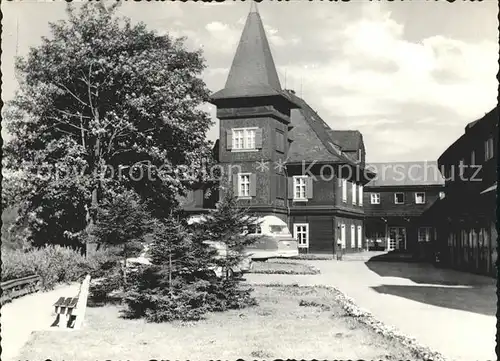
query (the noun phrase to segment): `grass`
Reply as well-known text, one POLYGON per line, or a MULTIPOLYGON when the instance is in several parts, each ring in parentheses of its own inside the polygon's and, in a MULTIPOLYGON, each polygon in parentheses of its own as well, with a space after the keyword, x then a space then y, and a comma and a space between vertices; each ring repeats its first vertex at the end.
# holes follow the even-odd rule
POLYGON ((320 273, 318 269, 310 265, 302 263, 295 262, 287 260, 286 261, 278 260, 269 260, 265 262, 254 262, 253 267, 250 273, 271 274, 288 274, 307 275, 311 275, 320 273))
POLYGON ((158 324, 147 323, 142 320, 129 320, 121 318, 119 306, 107 306, 95 308, 88 308, 83 329, 75 332, 40 331, 33 334, 30 341, 25 345, 18 359, 85 360, 110 359, 188 359, 192 360, 221 359, 267 359, 271 358, 320 359, 368 359, 387 360, 416 359, 415 354, 394 338, 388 338, 376 332, 369 326, 350 316, 336 300, 338 293, 334 290, 316 287, 272 286, 255 286, 255 293, 260 305, 246 309, 211 314, 204 320, 194 323, 182 323, 178 322, 158 324))

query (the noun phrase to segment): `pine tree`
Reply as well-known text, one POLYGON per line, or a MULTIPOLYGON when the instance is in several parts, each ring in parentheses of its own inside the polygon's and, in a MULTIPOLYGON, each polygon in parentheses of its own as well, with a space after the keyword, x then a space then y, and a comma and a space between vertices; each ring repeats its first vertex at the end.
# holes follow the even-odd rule
POLYGON ((127 259, 139 250, 143 248, 144 237, 148 232, 150 228, 149 220, 150 215, 145 208, 137 194, 132 191, 125 191, 110 201, 106 202, 99 209, 96 222, 92 227, 90 231, 91 236, 95 238, 98 243, 110 246, 117 246, 122 247, 123 267, 123 284, 127 285, 127 259))
POLYGON ((247 246, 259 240, 256 236, 249 237, 250 230, 255 229, 258 224, 258 218, 248 212, 248 209, 239 207, 236 198, 230 188, 224 194, 223 198, 217 204, 215 209, 207 215, 206 220, 202 225, 205 239, 214 242, 222 242, 227 248, 226 256, 221 258, 217 261, 226 273, 226 279, 230 274, 230 270, 237 266, 242 260, 246 256, 244 251, 247 246))

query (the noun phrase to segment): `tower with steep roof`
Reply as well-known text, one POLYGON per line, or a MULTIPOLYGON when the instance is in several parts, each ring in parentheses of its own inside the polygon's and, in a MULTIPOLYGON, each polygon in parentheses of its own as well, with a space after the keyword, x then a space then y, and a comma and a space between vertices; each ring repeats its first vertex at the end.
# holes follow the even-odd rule
POLYGON ((242 206, 248 206, 255 212, 266 214, 274 214, 286 220, 286 178, 284 167, 274 166, 285 161, 290 142, 288 132, 290 128, 290 110, 297 107, 287 92, 282 90, 271 51, 257 6, 252 3, 224 88, 212 95, 211 102, 217 106, 217 116, 220 120, 220 133, 219 162, 228 176, 229 183, 240 200, 242 206))

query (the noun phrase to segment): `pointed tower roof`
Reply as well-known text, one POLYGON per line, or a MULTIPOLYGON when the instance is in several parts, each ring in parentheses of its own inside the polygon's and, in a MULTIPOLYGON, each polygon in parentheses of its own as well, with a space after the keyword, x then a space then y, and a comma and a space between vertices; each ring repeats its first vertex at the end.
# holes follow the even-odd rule
POLYGON ((262 21, 258 12, 256 3, 253 1, 233 60, 227 80, 224 88, 212 96, 213 99, 264 96, 283 95, 282 90, 262 21))

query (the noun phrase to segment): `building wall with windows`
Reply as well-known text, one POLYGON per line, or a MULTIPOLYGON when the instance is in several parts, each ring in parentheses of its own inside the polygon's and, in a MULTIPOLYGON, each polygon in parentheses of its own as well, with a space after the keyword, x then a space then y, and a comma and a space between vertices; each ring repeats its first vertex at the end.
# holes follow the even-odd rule
POLYGON ((446 197, 428 212, 430 217, 434 219, 438 228, 438 249, 442 259, 442 263, 450 267, 477 273, 496 276, 497 245, 496 210, 498 140, 498 108, 496 107, 481 118, 468 124, 463 135, 458 139, 439 157, 438 162, 446 178, 445 189, 446 197))
MULTIPOLYGON (((233 191, 240 205, 259 215, 275 215, 287 222, 292 233, 299 241, 301 252, 353 252, 362 248, 364 236, 363 187, 369 180, 365 171, 365 149, 362 134, 356 130, 333 130, 311 107, 305 100, 297 96, 293 90, 282 90, 260 16, 254 8, 248 15, 224 88, 213 94, 210 100, 217 108, 217 116, 220 121, 218 160, 223 173, 222 186, 233 191)), ((219 194, 224 197, 224 188, 219 194)))
POLYGON ((366 167, 372 168, 378 175, 364 188, 365 232, 369 248, 392 251, 400 251, 412 253, 415 257, 428 258, 432 256, 432 248, 436 238, 436 228, 433 221, 424 216, 425 211, 431 207, 443 195, 444 187, 444 180, 435 161, 427 162, 402 162, 371 164, 366 167))

